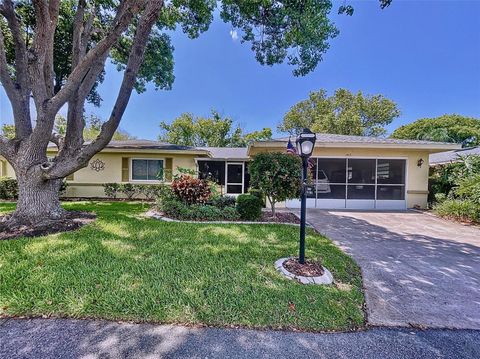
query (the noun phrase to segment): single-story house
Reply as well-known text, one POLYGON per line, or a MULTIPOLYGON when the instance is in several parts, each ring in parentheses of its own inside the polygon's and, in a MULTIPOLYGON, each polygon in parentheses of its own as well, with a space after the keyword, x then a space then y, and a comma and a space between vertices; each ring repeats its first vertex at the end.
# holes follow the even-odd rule
POLYGON ((429 163, 433 167, 435 166, 442 165, 459 161, 462 157, 473 156, 480 156, 480 146, 476 146, 478 147, 464 148, 448 151, 437 153, 431 154, 429 163))
MULTIPOLYGON (((403 209, 415 207, 423 208, 427 206, 429 157, 433 153, 459 149, 460 145, 425 141, 324 134, 317 134, 317 140, 311 163, 313 181, 308 191, 307 207, 335 209, 347 208, 358 209, 403 209)), ((72 197, 104 197, 102 184, 111 182, 148 184, 157 183, 169 183, 180 167, 197 171, 201 178, 211 178, 219 184, 224 194, 235 195, 247 192, 249 185, 248 163, 252 157, 261 152, 285 152, 289 137, 255 142, 244 148, 190 147, 145 140, 113 141, 103 150, 92 158, 88 165, 67 178, 69 184, 66 195, 72 197)), ((0 166, 0 176, 14 177, 13 169, 3 160, 0 166)), ((278 205, 295 208, 299 206, 299 200, 290 200, 278 205)), ((48 151, 54 154, 57 147, 51 146, 48 151)))

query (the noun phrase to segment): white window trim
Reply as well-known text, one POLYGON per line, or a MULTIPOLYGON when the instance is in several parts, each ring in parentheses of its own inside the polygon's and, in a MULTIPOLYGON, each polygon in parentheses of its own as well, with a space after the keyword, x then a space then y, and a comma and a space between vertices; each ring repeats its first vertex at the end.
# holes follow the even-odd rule
POLYGON ((245 162, 225 162, 225 194, 228 195, 233 196, 237 196, 241 194, 244 194, 245 170, 245 162), (242 167, 242 182, 240 183, 236 183, 228 182, 228 165, 241 165, 242 167), (241 185, 242 189, 241 193, 230 193, 227 191, 228 187, 228 185, 237 185, 237 186, 241 185))
POLYGON ((159 184, 165 182, 165 180, 147 180, 149 179, 143 180, 137 180, 133 179, 133 160, 153 160, 160 161, 160 159, 163 163, 163 167, 162 168, 164 172, 165 172, 165 169, 166 159, 162 157, 162 158, 158 157, 150 158, 136 157, 132 157, 130 158, 129 159, 129 182, 138 183, 146 182, 151 183, 155 183, 159 184))

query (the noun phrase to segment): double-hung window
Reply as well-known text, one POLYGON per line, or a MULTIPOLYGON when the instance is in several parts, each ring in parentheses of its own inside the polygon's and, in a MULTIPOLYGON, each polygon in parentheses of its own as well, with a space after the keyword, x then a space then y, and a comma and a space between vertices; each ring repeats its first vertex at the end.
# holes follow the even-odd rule
POLYGON ((131 174, 131 181, 162 181, 164 178, 164 159, 131 159, 131 166, 132 169, 131 174))

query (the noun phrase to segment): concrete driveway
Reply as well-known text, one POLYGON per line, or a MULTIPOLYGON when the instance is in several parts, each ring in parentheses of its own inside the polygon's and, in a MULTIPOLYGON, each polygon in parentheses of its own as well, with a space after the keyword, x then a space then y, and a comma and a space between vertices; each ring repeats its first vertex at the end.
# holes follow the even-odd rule
POLYGON ((336 244, 353 257, 362 268, 366 297, 368 321, 372 325, 404 326, 412 325, 453 328, 480 329, 480 228, 458 224, 416 211, 398 212, 332 211, 308 209, 307 220, 321 233, 332 239, 336 244))

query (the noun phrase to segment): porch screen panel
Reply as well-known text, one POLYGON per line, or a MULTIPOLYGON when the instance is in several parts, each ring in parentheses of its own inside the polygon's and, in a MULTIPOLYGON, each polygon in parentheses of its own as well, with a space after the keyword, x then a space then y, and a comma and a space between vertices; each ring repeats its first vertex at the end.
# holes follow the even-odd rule
POLYGON ((225 161, 198 161, 199 178, 204 179, 210 179, 220 185, 225 185, 225 161))
POLYGON ((338 158, 318 158, 316 176, 314 181, 316 190, 317 199, 345 199, 346 193, 346 159, 338 158))
POLYGON ((377 191, 376 195, 378 200, 405 200, 406 169, 406 161, 399 159, 378 159, 377 164, 377 191))

